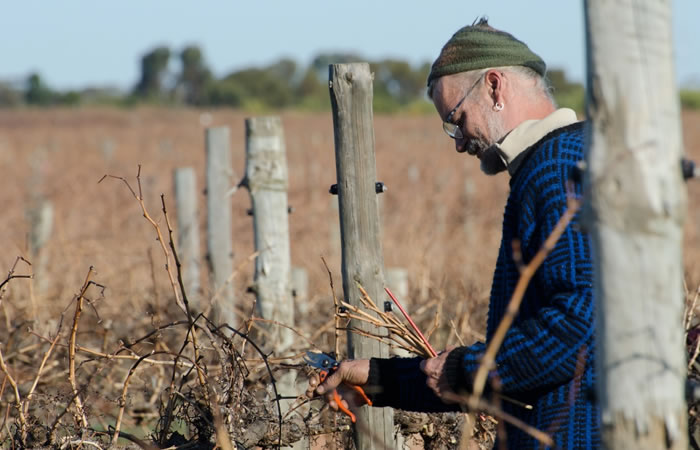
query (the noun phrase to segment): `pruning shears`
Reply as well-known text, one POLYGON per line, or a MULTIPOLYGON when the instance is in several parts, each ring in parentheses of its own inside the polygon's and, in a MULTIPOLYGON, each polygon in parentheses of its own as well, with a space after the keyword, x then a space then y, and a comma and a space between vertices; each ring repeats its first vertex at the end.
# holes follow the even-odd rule
MULTIPOLYGON (((315 368, 320 369, 320 382, 323 383, 327 377, 338 369, 339 363, 335 358, 325 353, 319 353, 307 351, 304 360, 307 364, 315 368)), ((352 423, 356 423, 356 417, 348 408, 344 407, 340 397, 336 389, 333 389, 333 398, 339 409, 350 417, 352 423)), ((372 402, 361 387, 356 385, 347 385, 357 392, 364 400, 367 404, 371 406, 372 402)))

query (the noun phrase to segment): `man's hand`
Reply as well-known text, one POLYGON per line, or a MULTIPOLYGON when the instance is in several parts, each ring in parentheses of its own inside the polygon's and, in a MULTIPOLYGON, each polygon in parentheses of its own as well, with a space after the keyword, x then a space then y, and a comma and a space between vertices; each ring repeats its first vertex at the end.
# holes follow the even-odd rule
POLYGON ((343 384, 362 386, 367 383, 369 375, 369 360, 343 360, 336 371, 326 378, 323 383, 319 385, 320 379, 317 374, 310 378, 306 394, 309 399, 317 395, 324 396, 330 407, 335 410, 339 409, 333 397, 333 392, 336 388, 345 408, 353 408, 361 405, 365 403, 358 393, 351 389, 342 389, 343 384))
POLYGON ((427 376, 426 383, 444 403, 460 403, 460 396, 453 391, 449 385, 446 374, 444 370, 445 363, 449 354, 455 347, 451 347, 440 353, 437 357, 424 360, 421 363, 420 368, 427 376))

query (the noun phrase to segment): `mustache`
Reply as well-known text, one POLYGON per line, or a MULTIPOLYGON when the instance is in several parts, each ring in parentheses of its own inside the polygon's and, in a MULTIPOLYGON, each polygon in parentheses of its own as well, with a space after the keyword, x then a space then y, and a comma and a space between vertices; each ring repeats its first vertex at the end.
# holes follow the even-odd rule
POLYGON ((463 147, 464 151, 471 155, 476 155, 484 152, 488 148, 492 145, 491 143, 482 136, 478 136, 473 138, 469 138, 465 143, 463 147))

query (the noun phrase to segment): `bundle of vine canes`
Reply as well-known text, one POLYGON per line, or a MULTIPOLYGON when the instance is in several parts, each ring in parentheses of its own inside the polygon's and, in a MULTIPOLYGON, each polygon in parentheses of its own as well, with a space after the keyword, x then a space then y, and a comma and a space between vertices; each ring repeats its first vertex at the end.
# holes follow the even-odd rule
MULTIPOLYGON (((341 318, 353 319, 390 332, 386 334, 362 330, 356 327, 335 327, 339 329, 344 329, 363 336, 377 340, 393 348, 399 348, 421 357, 426 358, 436 357, 437 354, 426 338, 388 288, 384 289, 402 313, 411 326, 404 325, 394 314, 380 309, 361 285, 357 282, 357 287, 362 295, 360 301, 366 310, 344 301, 338 301, 339 308, 336 314, 336 319, 341 318)), ((553 446, 553 441, 549 435, 526 424, 502 410, 499 405, 488 402, 481 398, 476 399, 464 397, 460 404, 464 412, 472 411, 467 414, 462 434, 462 442, 459 448, 465 448, 466 442, 474 436, 474 428, 477 423, 481 423, 481 428, 486 429, 491 427, 484 424, 487 422, 497 423, 492 417, 496 417, 521 429, 545 445, 553 446), (474 414, 474 408, 487 414, 474 414)), ((517 404, 529 410, 533 407, 500 394, 497 399, 517 404)))
POLYGON ((388 334, 373 333, 353 327, 345 328, 354 333, 377 340, 394 348, 402 349, 413 354, 426 358, 435 357, 436 353, 433 348, 388 289, 387 292, 413 327, 409 327, 403 323, 392 313, 380 309, 362 286, 358 283, 357 287, 362 295, 360 301, 367 311, 344 301, 339 302, 342 307, 337 312, 338 317, 356 320, 388 331, 388 334))
MULTIPOLYGON (((437 354, 427 339, 413 321, 389 289, 384 289, 401 312, 410 325, 410 327, 401 322, 394 314, 380 309, 361 285, 356 283, 361 294, 360 301, 366 311, 359 307, 344 301, 339 302, 339 307, 335 319, 341 318, 352 319, 374 326, 378 330, 385 330, 389 333, 383 334, 362 330, 356 327, 346 327, 345 329, 357 334, 377 340, 393 348, 401 349, 424 358, 429 358, 437 356, 437 354)), ((477 422, 481 423, 480 428, 486 430, 493 427, 494 419, 484 415, 467 414, 463 427, 461 448, 466 448, 466 443, 474 436, 474 432, 477 422), (486 422, 492 422, 488 426, 486 422)), ((492 442, 494 438, 489 431, 490 439, 492 442)))

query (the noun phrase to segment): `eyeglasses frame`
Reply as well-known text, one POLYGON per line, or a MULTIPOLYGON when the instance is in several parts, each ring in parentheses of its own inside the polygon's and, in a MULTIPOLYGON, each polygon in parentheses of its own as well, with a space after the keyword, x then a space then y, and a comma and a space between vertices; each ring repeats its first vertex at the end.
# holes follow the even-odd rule
POLYGON ((443 129, 448 136, 455 140, 462 139, 464 135, 459 125, 452 122, 453 117, 456 113, 463 103, 476 87, 482 79, 486 73, 486 70, 478 77, 474 84, 470 87, 466 93, 450 112, 443 123, 443 129))

